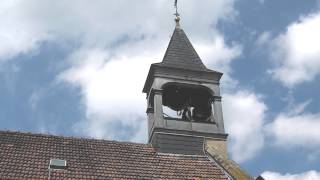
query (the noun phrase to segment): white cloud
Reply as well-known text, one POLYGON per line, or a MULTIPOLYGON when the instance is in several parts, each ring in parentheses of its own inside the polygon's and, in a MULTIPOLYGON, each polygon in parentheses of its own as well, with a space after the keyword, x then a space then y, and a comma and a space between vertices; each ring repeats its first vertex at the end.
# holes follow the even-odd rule
MULTIPOLYGON (((90 31, 86 31, 90 41, 86 39, 83 47, 72 54, 69 58, 71 68, 62 73, 59 77, 60 81, 67 82, 81 87, 83 99, 83 103, 86 108, 86 117, 73 128, 78 131, 94 137, 113 139, 124 139, 134 141, 145 141, 147 137, 146 133, 147 126, 145 120, 146 116, 145 111, 146 103, 145 96, 141 92, 149 67, 151 63, 161 61, 174 26, 173 18, 170 9, 172 2, 162 1, 156 1, 152 3, 143 1, 135 2, 135 6, 125 5, 114 6, 115 11, 121 11, 121 8, 128 9, 137 15, 132 17, 130 22, 123 20, 128 14, 120 13, 117 21, 109 17, 111 14, 102 14, 106 17, 104 23, 109 26, 114 26, 110 29, 101 25, 101 31, 97 33, 102 35, 91 34, 90 31), (125 33, 125 41, 107 48, 103 45, 113 43, 122 38, 125 33), (93 38, 97 43, 93 46, 91 43, 93 38), (146 8, 146 11, 141 11, 141 6, 146 8), (129 9, 136 6, 140 7, 136 9, 129 9), (167 7, 162 7, 166 4, 171 4, 167 7), (120 32, 113 28, 119 28, 120 32)), ((209 63, 226 60, 225 66, 240 53, 237 46, 229 47, 225 44, 222 36, 211 28, 212 23, 213 24, 224 15, 228 15, 227 11, 232 9, 232 1, 206 1, 195 9, 195 5, 196 1, 192 1, 179 5, 185 7, 183 12, 182 25, 192 41, 200 44, 200 49, 211 50, 220 58, 214 58, 210 57, 209 63), (190 22, 196 13, 201 10, 205 12, 204 18, 196 22, 190 22), (225 7, 226 11, 218 10, 225 7)))
POLYGON ((264 124, 265 112, 267 108, 260 97, 253 93, 248 91, 239 91, 233 94, 223 94, 223 106, 226 131, 231 134, 229 138, 230 142, 229 152, 230 151, 233 159, 240 163, 252 158, 262 149, 264 145, 263 124, 264 124))
MULTIPOLYGON (((161 61, 173 30, 173 3, 169 0, 160 0, 150 1, 146 0, 134 1, 115 0, 111 1, 85 1, 71 0, 62 2, 58 1, 31 0, 27 2, 22 0, 0 2, 8 5, 0 4, 4 10, 5 16, 0 16, 0 22, 4 22, 6 26, 0 26, 0 32, 8 33, 0 37, 6 39, 0 42, 0 59, 5 60, 22 53, 28 53, 38 49, 43 41, 54 42, 60 45, 69 44, 76 44, 79 48, 69 54, 67 61, 70 67, 62 72, 57 79, 60 83, 67 83, 79 87, 83 105, 86 111, 86 117, 73 126, 75 131, 92 137, 145 142, 147 137, 147 129, 145 109, 146 101, 142 89, 150 64, 161 61), (1 17, 6 20, 2 21, 1 17)), ((242 47, 237 44, 227 45, 222 34, 213 28, 219 20, 231 20, 236 13, 233 7, 234 0, 203 0, 199 3, 195 0, 190 1, 181 1, 180 8, 182 17, 181 24, 205 64, 209 67, 224 72, 223 85, 232 88, 238 82, 229 75, 233 72, 230 65, 235 58, 241 55, 242 47)), ((252 92, 244 91, 233 93, 224 94, 224 110, 226 129, 230 132, 231 148, 231 153, 235 160, 243 162, 253 157, 263 146, 263 136, 261 132, 266 107, 260 98, 252 92)))
POLYGON ((320 180, 320 172, 319 172, 312 170, 310 171, 305 172, 298 174, 288 174, 290 173, 285 174, 281 174, 277 172, 273 172, 267 171, 262 173, 262 177, 266 178, 264 179, 267 180, 320 180))
MULTIPOLYGON (((143 40, 130 42, 112 50, 102 49, 84 49, 74 53, 69 59, 72 67, 61 74, 58 80, 82 87, 83 102, 86 107, 87 114, 85 119, 77 124, 74 129, 94 137, 100 138, 119 139, 127 134, 120 130, 129 128, 134 131, 129 140, 142 142, 146 141, 147 125, 145 120, 146 116, 145 112, 146 104, 145 96, 142 92, 142 88, 148 72, 150 64, 154 62, 158 62, 163 56, 168 42, 161 39, 149 38, 143 40), (121 126, 116 128, 114 126, 121 126)), ((218 55, 220 50, 224 52, 229 51, 227 46, 217 47, 215 42, 210 44, 202 45, 200 49, 212 49, 218 55)), ((220 57, 220 61, 232 62, 228 59, 234 57, 233 56, 220 57)), ((217 60, 212 58, 214 63, 217 60)))
POLYGON ((86 107, 86 118, 82 121, 78 123, 75 127, 79 131, 94 137, 113 139, 125 139, 125 133, 121 129, 130 131, 131 130, 136 131, 129 140, 136 140, 145 141, 148 135, 141 133, 142 129, 146 132, 145 113, 145 97, 142 93, 142 89, 150 64, 161 55, 158 53, 164 51, 164 48, 159 47, 157 43, 162 41, 154 41, 154 39, 146 40, 141 43, 137 42, 118 49, 113 51, 114 55, 109 55, 107 50, 97 49, 87 50, 87 49, 77 52, 70 57, 72 68, 67 70, 60 75, 59 79, 81 87, 83 98, 83 102, 86 107), (141 137, 136 137, 137 134, 144 135, 141 137))
POLYGON ((33 49, 37 48, 40 42, 49 38, 47 32, 41 31, 41 28, 36 25, 30 18, 25 16, 21 2, 17 0, 5 0, 0 2, 0 58, 0 62, 10 58, 21 53, 27 53, 33 49))
POLYGON ((312 151, 317 150, 320 146, 320 134, 319 130, 320 126, 320 114, 315 114, 303 112, 310 101, 307 102, 293 107, 292 106, 292 110, 284 113, 280 113, 275 119, 272 123, 268 124, 266 129, 268 134, 275 139, 275 143, 280 146, 287 147, 297 146, 300 147, 307 148, 312 151))
MULTIPOLYGON (((82 98, 82 102, 86 110, 86 116, 74 126, 74 130, 87 135, 99 138, 118 139, 123 139, 142 142, 146 140, 146 116, 145 111, 146 103, 145 96, 141 91, 151 63, 161 61, 173 30, 173 2, 169 0, 160 0, 150 1, 146 0, 134 1, 117 0, 107 1, 99 0, 94 2, 73 0, 65 1, 55 1, 31 0, 27 2, 22 0, 9 1, 1 1, 0 32, 0 60, 6 60, 22 53, 26 54, 39 49, 42 42, 54 42, 60 45, 69 44, 80 47, 71 53, 67 59, 70 67, 59 75, 58 81, 80 87, 82 98)), ((233 7, 234 0, 203 0, 200 4, 197 0, 179 2, 182 26, 198 52, 200 56, 208 67, 224 72, 224 82, 231 85, 237 82, 230 77, 230 63, 241 54, 241 45, 227 45, 224 40, 223 35, 213 28, 219 20, 231 20, 236 13, 233 7)), ((235 138, 233 142, 244 141, 240 138, 235 138)))
POLYGON ((240 44, 235 44, 231 47, 227 46, 222 36, 220 35, 215 37, 212 41, 208 42, 204 42, 201 44, 195 44, 195 47, 197 51, 200 55, 203 61, 206 65, 207 67, 224 73, 223 79, 222 80, 223 84, 222 86, 230 88, 234 87, 237 83, 238 82, 229 75, 233 72, 230 65, 234 59, 240 56, 242 52, 242 48, 240 44))
MULTIPOLYGON (((137 38, 143 35, 161 36, 163 38, 168 37, 170 33, 173 20, 173 3, 169 0, 160 0, 150 1, 146 0, 132 1, 127 0, 93 1, 80 1, 75 0, 61 1, 31 0, 27 1, 19 0, 4 0, 0 2, 0 59, 3 60, 9 59, 21 53, 27 53, 37 49, 42 42, 47 41, 64 41, 73 42, 82 46, 110 46, 125 35, 131 38, 137 38)), ((233 4, 234 0, 216 0, 218 1, 204 0, 201 4, 194 0, 185 2, 181 0, 180 4, 182 17, 182 24, 191 32, 192 36, 198 39, 206 39, 209 32, 210 32, 209 25, 215 25, 219 19, 225 19, 232 16, 233 12, 233 4), (198 17, 201 13, 201 18, 198 17)))
POLYGON ((282 82, 285 86, 292 87, 303 82, 312 81, 316 76, 320 74, 320 34, 319 36, 320 28, 320 13, 316 13, 300 18, 299 21, 289 25, 286 32, 280 35, 273 40, 272 45, 272 54, 276 67, 270 70, 269 71, 274 78, 282 82))
POLYGON ((294 100, 289 100, 289 106, 287 107, 287 111, 281 113, 277 115, 273 121, 265 126, 265 131, 266 135, 272 138, 272 141, 276 146, 287 149, 287 150, 295 148, 303 149, 307 151, 308 155, 306 159, 310 162, 317 161, 319 158, 320 150, 319 152, 320 142, 320 135, 319 131, 320 127, 320 113, 311 113, 306 111, 307 106, 312 102, 309 100, 300 104, 295 103, 294 100))

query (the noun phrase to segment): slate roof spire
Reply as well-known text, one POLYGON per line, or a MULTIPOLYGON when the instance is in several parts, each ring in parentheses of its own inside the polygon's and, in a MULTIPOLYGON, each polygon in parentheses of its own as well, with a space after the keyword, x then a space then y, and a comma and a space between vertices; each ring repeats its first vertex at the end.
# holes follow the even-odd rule
POLYGON ((223 74, 221 72, 209 69, 204 65, 201 59, 192 45, 180 24, 181 19, 179 14, 177 10, 176 0, 175 2, 176 11, 175 15, 175 28, 164 56, 162 62, 157 63, 153 63, 150 68, 143 90, 144 93, 148 93, 151 87, 154 80, 155 76, 162 76, 164 77, 173 76, 181 78, 186 78, 186 76, 190 76, 197 77, 198 80, 203 79, 201 80, 207 81, 207 80, 219 82, 223 74))
POLYGON ((210 71, 210 70, 206 68, 199 56, 193 47, 187 36, 183 30, 180 25, 180 18, 179 14, 174 14, 176 15, 175 20, 176 24, 175 29, 172 36, 169 44, 166 51, 165 55, 161 64, 165 66, 173 67, 178 68, 194 70, 199 71, 210 71))

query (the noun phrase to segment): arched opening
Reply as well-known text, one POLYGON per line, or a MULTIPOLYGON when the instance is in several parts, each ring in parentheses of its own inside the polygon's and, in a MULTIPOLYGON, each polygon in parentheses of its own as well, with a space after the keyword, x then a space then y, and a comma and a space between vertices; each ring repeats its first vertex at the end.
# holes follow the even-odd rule
POLYGON ((169 83, 171 84, 166 84, 163 88, 163 109, 165 118, 170 119, 175 119, 191 121, 202 122, 213 122, 213 115, 214 111, 212 103, 213 101, 213 96, 210 92, 207 87, 192 85, 178 84, 169 83))

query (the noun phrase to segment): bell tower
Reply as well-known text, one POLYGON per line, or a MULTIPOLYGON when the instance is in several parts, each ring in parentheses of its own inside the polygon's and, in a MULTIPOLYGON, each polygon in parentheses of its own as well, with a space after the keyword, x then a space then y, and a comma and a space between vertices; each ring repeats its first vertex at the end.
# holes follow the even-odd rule
POLYGON ((211 143, 226 152, 226 145, 227 135, 225 132, 222 111, 220 91, 219 85, 222 73, 206 68, 180 25, 180 17, 176 12, 176 25, 162 62, 152 64, 149 71, 143 90, 147 97, 148 135, 148 141, 156 148, 158 152, 184 154, 203 154, 206 144, 211 143))

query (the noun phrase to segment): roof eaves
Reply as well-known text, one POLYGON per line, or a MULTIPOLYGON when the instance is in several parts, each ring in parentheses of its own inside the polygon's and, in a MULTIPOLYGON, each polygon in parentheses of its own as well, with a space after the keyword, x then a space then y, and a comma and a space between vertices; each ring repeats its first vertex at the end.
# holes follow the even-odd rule
POLYGON ((60 138, 63 140, 71 140, 90 141, 101 142, 110 143, 114 143, 126 145, 138 145, 152 147, 150 144, 146 144, 133 142, 125 141, 117 141, 113 140, 99 139, 88 137, 84 137, 68 136, 64 136, 49 134, 38 133, 28 132, 17 131, 5 130, 0 130, 0 135, 2 134, 6 135, 23 136, 39 137, 44 138, 60 138))

